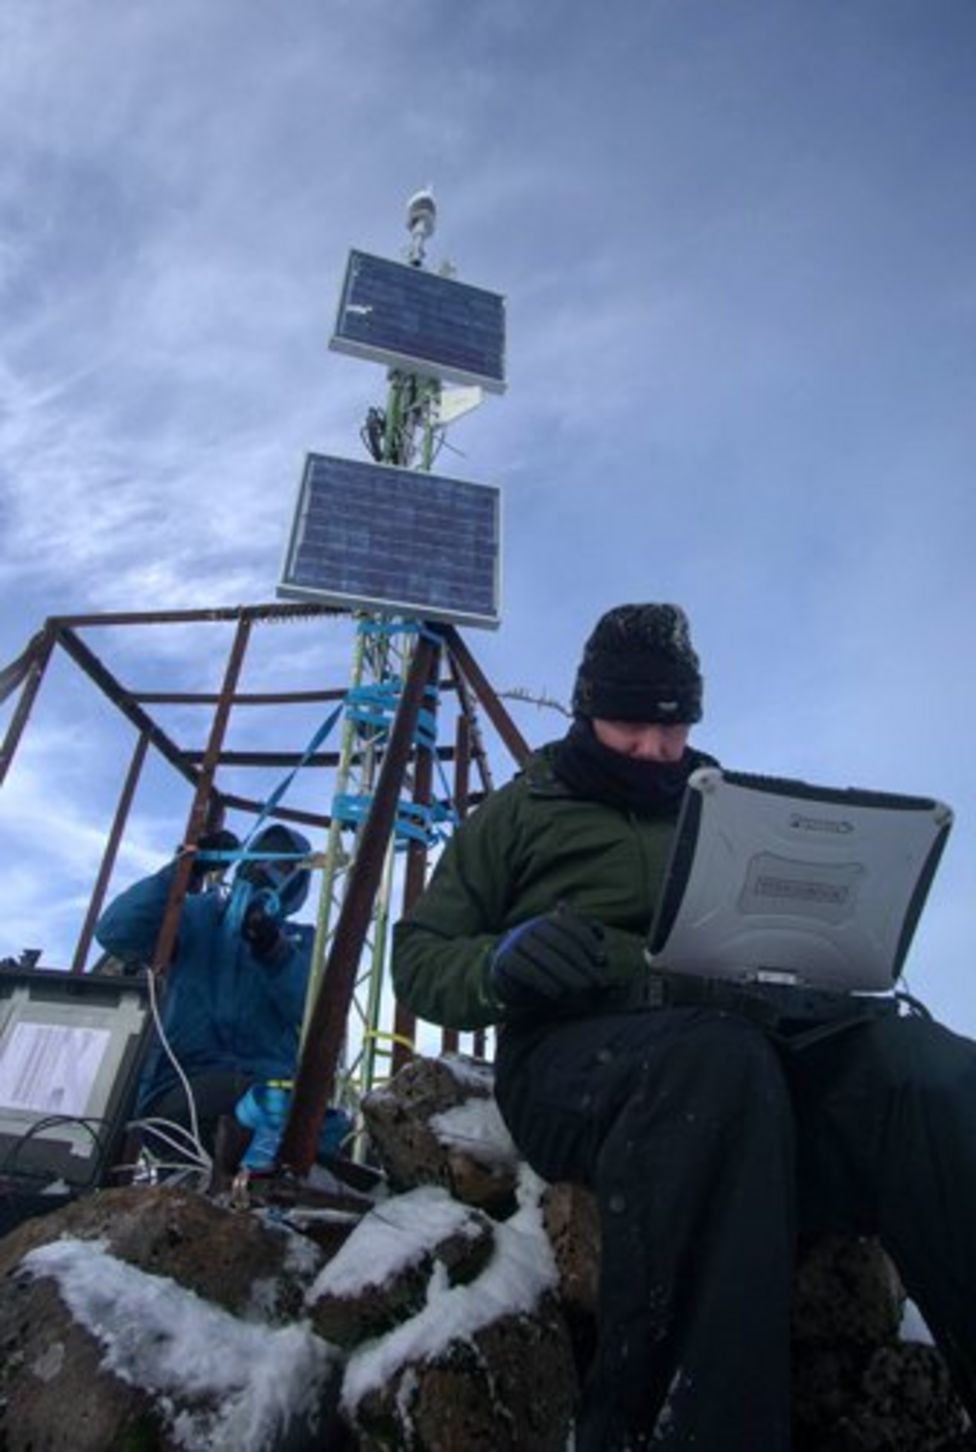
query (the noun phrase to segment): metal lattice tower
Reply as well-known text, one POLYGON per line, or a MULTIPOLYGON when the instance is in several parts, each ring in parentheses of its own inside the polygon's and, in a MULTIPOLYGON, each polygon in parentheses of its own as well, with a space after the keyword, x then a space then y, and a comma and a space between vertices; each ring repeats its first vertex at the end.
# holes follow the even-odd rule
MULTIPOLYGON (((330 826, 325 851, 304 1029, 306 1033, 336 922, 361 839, 358 827, 336 806, 368 803, 373 793, 389 721, 381 711, 356 704, 379 694, 398 699, 409 662, 414 635, 376 617, 362 616, 358 618, 348 696, 335 777, 330 826)), ((392 1057, 392 1035, 383 1029, 382 1008, 396 856, 396 825, 385 850, 382 874, 365 939, 362 965, 356 979, 349 1027, 341 1065, 340 1097, 352 1105, 375 1084, 378 1059, 392 1057)))
MULTIPOLYGON (((399 704, 422 624, 378 614, 359 615, 331 811, 332 820, 324 856, 315 943, 303 1035, 307 1045, 312 1016, 350 876, 363 842, 362 824, 348 815, 371 801, 392 722, 393 708, 385 712, 375 703, 399 704)), ((384 996, 394 893, 398 880, 401 799, 387 842, 356 974, 335 1096, 351 1107, 383 1077, 383 1070, 412 1050, 410 1038, 384 1027, 384 996)), ((385 412, 370 407, 361 436, 376 461, 429 473, 447 425, 441 421, 442 387, 438 378, 396 367, 390 369, 385 412)), ((432 793, 432 763, 436 747, 437 692, 441 652, 437 650, 420 715, 427 729, 419 734, 403 772, 403 790, 418 806, 414 822, 423 821, 432 793)), ((435 227, 436 210, 430 190, 418 193, 408 202, 407 223, 411 238, 406 257, 412 267, 424 268, 427 243, 435 227)), ((413 870, 404 873, 404 907, 421 889, 426 874, 428 842, 418 854, 415 839, 408 849, 413 870)), ((472 697, 461 682, 459 708, 477 745, 481 745, 472 697)), ((480 390, 469 390, 464 411, 480 402, 480 390)))

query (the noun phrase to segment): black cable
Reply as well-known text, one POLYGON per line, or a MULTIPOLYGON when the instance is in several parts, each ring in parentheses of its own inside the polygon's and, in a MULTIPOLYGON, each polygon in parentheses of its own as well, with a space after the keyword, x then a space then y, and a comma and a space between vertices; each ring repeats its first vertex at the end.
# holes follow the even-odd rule
POLYGON ((382 462, 384 451, 384 443, 386 431, 386 417, 384 411, 376 407, 371 407, 367 413, 366 419, 361 431, 361 440, 376 462, 382 462))
MULTIPOLYGON (((41 1131, 62 1124, 81 1124, 90 1135, 100 1158, 104 1156, 106 1146, 98 1132, 93 1128, 94 1124, 105 1125, 109 1122, 105 1118, 64 1115, 50 1115, 35 1121, 9 1148, 0 1166, 0 1176, 11 1175, 24 1179, 47 1180, 51 1178, 52 1171, 27 1171, 14 1169, 14 1163, 28 1142, 41 1131)), ((83 1189, 93 1186, 97 1162, 87 1180, 80 1183, 72 1182, 72 1187, 83 1189)))

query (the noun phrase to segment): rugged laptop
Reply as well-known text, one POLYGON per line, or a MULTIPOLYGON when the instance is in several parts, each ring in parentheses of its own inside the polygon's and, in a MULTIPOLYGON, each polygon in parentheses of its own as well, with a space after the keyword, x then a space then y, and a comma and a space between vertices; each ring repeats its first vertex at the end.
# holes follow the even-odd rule
POLYGON ((953 821, 951 808, 936 800, 853 789, 818 787, 799 781, 763 777, 708 767, 691 774, 677 824, 670 861, 649 937, 648 956, 654 970, 838 991, 885 991, 897 980, 953 821))

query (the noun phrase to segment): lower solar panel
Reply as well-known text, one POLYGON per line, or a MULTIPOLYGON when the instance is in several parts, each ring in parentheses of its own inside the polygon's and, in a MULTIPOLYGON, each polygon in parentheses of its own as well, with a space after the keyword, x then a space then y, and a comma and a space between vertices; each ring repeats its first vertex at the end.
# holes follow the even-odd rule
POLYGON ((369 462, 312 454, 307 459, 277 594, 286 598, 315 600, 379 612, 494 627, 499 623, 500 565, 500 492, 496 487, 369 462))

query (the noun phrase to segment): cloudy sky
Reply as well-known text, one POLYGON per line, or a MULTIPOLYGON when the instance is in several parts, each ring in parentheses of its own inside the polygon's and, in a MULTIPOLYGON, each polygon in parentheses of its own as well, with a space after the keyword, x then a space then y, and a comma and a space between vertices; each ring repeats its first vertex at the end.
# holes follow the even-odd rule
MULTIPOLYGON (((967 0, 608 0, 596 7, 555 0, 291 0, 287 7, 232 0, 6 0, 0 12, 0 294, 0 665, 15 657, 48 614, 271 600, 303 457, 309 448, 362 457, 358 427, 385 390, 383 370, 325 349, 348 247, 401 256, 405 197, 432 183, 441 209, 430 259, 508 297, 510 390, 453 430, 449 472, 502 485, 505 499, 504 623, 497 634, 467 633, 494 684, 568 697, 581 641, 602 609, 626 599, 678 599, 689 609, 709 688, 700 741, 733 766, 943 797, 957 808, 955 831, 911 958, 910 984, 946 1019, 976 1033, 972 940, 976 841, 973 620, 976 262, 976 7, 967 0)), ((42 943, 52 963, 70 952, 132 742, 62 661, 53 669, 0 802, 0 955, 42 943)), ((229 638, 210 626, 201 631, 88 634, 126 684, 215 688, 229 638)), ((344 684, 351 652, 348 625, 259 629, 245 686, 344 684)), ((156 766, 148 771, 116 882, 146 870, 180 838, 187 800, 156 766)), ((314 721, 259 724, 252 712, 243 735, 302 747, 314 721)), ((533 741, 558 733, 559 716, 523 706, 518 719, 533 741)), ((206 722, 172 716, 178 740, 202 746, 206 722)))

